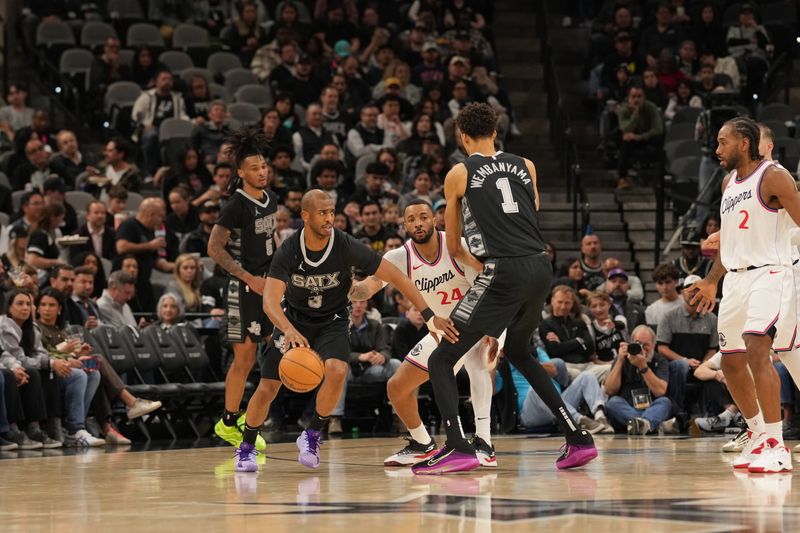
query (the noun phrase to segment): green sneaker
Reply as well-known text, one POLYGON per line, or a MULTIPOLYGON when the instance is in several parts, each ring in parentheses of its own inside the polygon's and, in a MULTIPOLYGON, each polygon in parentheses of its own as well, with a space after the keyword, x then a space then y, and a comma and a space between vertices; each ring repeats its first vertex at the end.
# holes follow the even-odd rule
MULTIPOLYGON (((221 418, 214 427, 215 434, 228 443, 237 448, 239 447, 243 440, 243 431, 245 423, 245 419, 246 413, 244 413, 237 419, 236 426, 226 426, 221 418)), ((266 442, 259 432, 256 439, 256 448, 258 451, 262 451, 266 449, 266 442)))

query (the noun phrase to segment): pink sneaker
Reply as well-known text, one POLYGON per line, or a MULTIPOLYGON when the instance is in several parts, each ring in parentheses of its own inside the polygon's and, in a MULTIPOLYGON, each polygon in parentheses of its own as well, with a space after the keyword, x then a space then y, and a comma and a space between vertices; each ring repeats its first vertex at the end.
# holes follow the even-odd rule
POLYGON ((427 460, 416 464, 412 466, 412 473, 420 475, 431 475, 451 473, 471 471, 480 467, 480 462, 475 454, 460 452, 445 445, 440 451, 427 460))
POLYGON ((561 446, 562 454, 557 460, 556 463, 557 468, 561 470, 579 467, 586 464, 598 456, 598 452, 594 444, 579 445, 567 444, 561 446))

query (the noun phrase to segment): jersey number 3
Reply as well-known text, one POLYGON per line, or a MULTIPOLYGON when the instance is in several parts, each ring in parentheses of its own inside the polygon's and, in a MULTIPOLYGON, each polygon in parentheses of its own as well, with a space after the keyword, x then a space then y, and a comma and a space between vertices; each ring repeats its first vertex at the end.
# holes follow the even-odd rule
POLYGON ((514 200, 508 177, 504 177, 496 180, 496 186, 501 192, 502 196, 502 200, 501 206, 504 213, 519 213, 519 204, 514 200))
POLYGON ((745 230, 749 229, 749 226, 747 224, 749 219, 749 215, 748 211, 744 210, 739 210, 739 214, 743 215, 743 217, 738 227, 745 230))

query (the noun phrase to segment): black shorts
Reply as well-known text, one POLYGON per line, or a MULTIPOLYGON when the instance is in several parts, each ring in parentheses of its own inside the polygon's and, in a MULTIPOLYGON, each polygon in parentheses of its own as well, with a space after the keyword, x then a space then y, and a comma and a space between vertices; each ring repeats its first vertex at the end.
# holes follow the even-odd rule
POLYGON ((473 285, 452 311, 450 317, 456 325, 457 329, 495 337, 499 337, 503 330, 511 327, 513 322, 523 316, 537 315, 540 319, 543 305, 552 283, 552 268, 548 256, 544 253, 528 256, 490 259, 485 262, 483 271, 478 275, 473 285))
POLYGON ((232 344, 244 343, 248 337, 254 342, 258 342, 264 338, 268 337, 272 331, 273 326, 263 309, 263 301, 262 296, 252 291, 248 285, 237 278, 229 276, 225 298, 226 304, 226 310, 223 326, 227 341, 232 344))
MULTIPOLYGON (((350 362, 349 319, 347 313, 342 313, 326 318, 321 318, 310 320, 302 320, 287 311, 287 317, 297 330, 308 340, 310 347, 318 353, 323 361, 334 359, 350 362)), ((273 336, 261 367, 261 378, 279 380, 278 366, 285 350, 283 333, 275 327, 273 331, 273 336)))

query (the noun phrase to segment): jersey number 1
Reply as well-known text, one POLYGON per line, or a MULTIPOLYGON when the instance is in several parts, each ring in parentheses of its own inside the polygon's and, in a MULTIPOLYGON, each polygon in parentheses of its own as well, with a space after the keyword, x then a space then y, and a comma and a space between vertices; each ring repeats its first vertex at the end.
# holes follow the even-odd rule
POLYGON ((508 213, 519 213, 519 204, 514 200, 508 177, 504 177, 496 180, 496 186, 501 192, 503 201, 501 205, 503 212, 508 213))
POLYGON ((744 229, 746 230, 750 228, 747 224, 749 219, 749 215, 748 211, 744 210, 740 210, 740 212, 739 213, 743 215, 743 217, 739 225, 739 229, 744 229))

